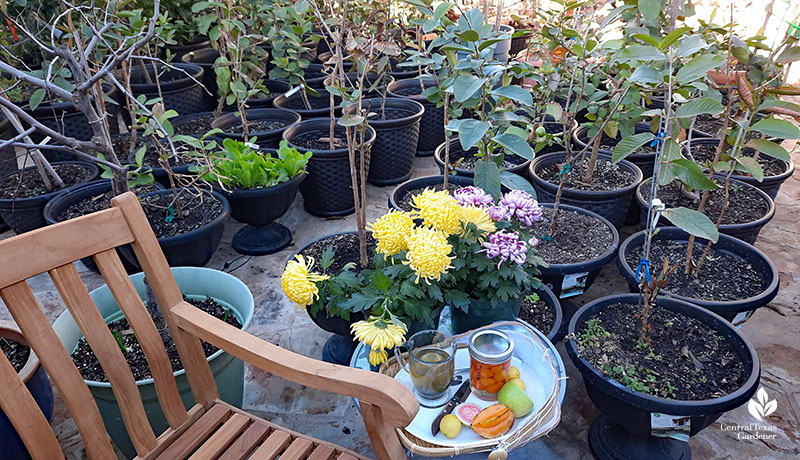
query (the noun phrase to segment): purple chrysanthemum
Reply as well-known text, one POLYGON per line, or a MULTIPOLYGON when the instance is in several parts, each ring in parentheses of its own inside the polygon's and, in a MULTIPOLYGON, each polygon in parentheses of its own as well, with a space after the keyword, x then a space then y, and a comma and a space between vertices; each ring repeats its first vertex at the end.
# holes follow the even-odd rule
POLYGON ((461 206, 474 206, 484 208, 492 205, 493 203, 492 197, 483 190, 473 186, 465 186, 454 191, 453 196, 461 206))
POLYGON ((528 246, 524 241, 519 241, 519 232, 506 232, 504 229, 489 235, 489 240, 483 243, 484 250, 489 258, 493 258, 500 257, 497 267, 499 268, 503 262, 510 260, 520 265, 524 264, 527 256, 528 246))
POLYGON ((487 208, 489 214, 493 221, 498 222, 502 220, 506 220, 511 219, 512 215, 508 209, 502 206, 497 205, 495 206, 491 206, 487 208))
POLYGON ((498 206, 503 208, 507 219, 516 216, 525 226, 530 227, 535 222, 542 220, 543 211, 536 200, 527 192, 520 190, 512 190, 503 196, 498 206))

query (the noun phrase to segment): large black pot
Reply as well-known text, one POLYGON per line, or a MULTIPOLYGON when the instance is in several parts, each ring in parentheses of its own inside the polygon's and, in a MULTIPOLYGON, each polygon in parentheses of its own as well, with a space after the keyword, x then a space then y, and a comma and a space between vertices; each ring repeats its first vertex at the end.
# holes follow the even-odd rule
MULTIPOLYGON (((317 118, 302 121, 292 126, 284 132, 284 138, 290 145, 301 151, 311 151, 313 155, 306 167, 309 177, 301 185, 300 190, 303 196, 305 209, 312 215, 324 217, 349 215, 355 211, 348 148, 328 149, 309 149, 295 143, 304 138, 318 139, 329 136, 330 118, 317 118)), ((366 156, 363 160, 365 168, 369 168, 370 151, 376 137, 375 129, 367 126, 366 156)), ((336 138, 345 139, 345 128, 337 124, 335 130, 336 138)), ((356 146, 356 159, 360 157, 360 141, 356 146)))
POLYGON ((213 100, 209 97, 202 83, 205 73, 203 67, 196 64, 180 62, 171 64, 167 68, 162 64, 156 64, 154 70, 153 63, 146 63, 146 70, 152 83, 148 83, 142 66, 133 66, 131 72, 131 90, 134 96, 145 95, 148 100, 156 98, 163 97, 164 110, 175 110, 181 115, 193 114, 213 110, 214 106, 213 100), (159 94, 159 87, 156 83, 155 69, 157 69, 161 92, 159 94))
MULTIPOLYGON (((541 273, 539 277, 546 286, 561 300, 587 291, 599 274, 602 267, 612 261, 617 253, 617 249, 619 245, 619 235, 616 228, 606 219, 596 213, 570 205, 560 204, 559 209, 575 211, 592 217, 601 221, 609 228, 613 235, 613 242, 606 252, 595 258, 584 262, 563 264, 550 263, 548 267, 539 267, 541 273), (561 292, 565 286, 574 288, 565 292, 561 292)), ((553 203, 540 203, 541 207, 553 208, 553 203)))
MULTIPOLYGON (((749 184, 736 180, 731 180, 731 185, 746 188, 752 188, 767 207, 767 212, 761 217, 751 222, 740 224, 724 224, 719 226, 720 232, 742 240, 750 244, 755 243, 762 228, 771 221, 775 214, 775 205, 773 200, 763 191, 749 184)), ((640 218, 639 225, 641 229, 647 228, 647 217, 649 204, 643 197, 643 191, 650 188, 650 179, 642 182, 637 189, 636 193, 636 197, 640 211, 640 218)), ((661 217, 656 225, 663 227, 672 225, 666 218, 661 217)), ((735 207, 735 202, 730 204, 735 207)))
MULTIPOLYGON (((694 435, 717 420, 721 415, 742 405, 752 398, 758 388, 760 377, 760 363, 754 348, 738 330, 719 316, 685 301, 660 296, 656 305, 695 319, 708 326, 716 335, 720 335, 735 343, 735 352, 744 365, 746 376, 744 384, 733 393, 709 400, 687 401, 662 398, 634 391, 606 376, 580 356, 574 339, 567 340, 566 349, 569 356, 582 375, 587 392, 593 403, 602 413, 592 424, 589 430, 589 445, 596 459, 601 460, 622 459, 641 460, 689 459, 691 455, 688 442, 652 436, 651 418, 653 413, 690 417, 690 435, 694 435)), ((639 296, 635 294, 607 296, 588 303, 575 314, 570 322, 568 332, 572 337, 581 325, 608 306, 618 302, 639 303, 639 296)))
MULTIPOLYGON (((690 298, 671 293, 668 286, 661 290, 661 294, 701 306, 721 316, 735 325, 741 324, 748 319, 757 308, 765 306, 776 297, 780 286, 779 272, 767 255, 743 241, 721 233, 718 242, 712 245, 712 249, 725 252, 746 260, 752 267, 761 274, 763 288, 760 294, 749 298, 733 301, 719 301, 690 298)), ((638 282, 635 276, 635 266, 633 269, 627 264, 626 255, 636 252, 638 260, 645 237, 645 231, 640 231, 630 236, 621 244, 617 260, 617 266, 620 273, 628 283, 631 292, 639 292, 638 282)), ((684 231, 675 227, 662 227, 653 237, 653 241, 663 240, 687 242, 689 235, 684 231)), ((696 238, 697 243, 705 244, 707 240, 696 238)))
MULTIPOLYGON (((213 191, 203 191, 203 193, 211 194, 222 203, 222 210, 219 215, 206 225, 182 234, 158 239, 159 244, 168 262, 171 267, 182 266, 204 266, 211 259, 221 240, 224 229, 224 223, 231 211, 229 203, 223 195, 213 191)), ((135 267, 140 267, 137 259, 130 246, 124 246, 119 248, 125 260, 135 267)), ((172 189, 167 189, 144 194, 142 197, 160 194, 173 194, 172 189)))
POLYGON ((211 43, 208 37, 202 36, 196 36, 190 43, 186 44, 181 43, 172 45, 168 44, 166 47, 172 54, 176 60, 180 60, 184 54, 188 53, 188 52, 201 50, 210 47, 211 43))
MULTIPOLYGON (((652 176, 655 163, 655 153, 634 153, 627 156, 626 160, 636 165, 641 171, 645 179, 652 176)), ((590 139, 587 133, 589 127, 583 126, 573 131, 573 141, 576 145, 574 149, 577 153, 584 148, 590 139)), ((602 136, 601 144, 610 145, 615 145, 623 139, 619 133, 616 138, 611 138, 604 133, 602 136)), ((650 127, 647 123, 637 123, 635 127, 635 133, 640 133, 651 132, 650 127)), ((601 148, 598 152, 610 156, 613 152, 601 148)), ((591 146, 587 151, 587 158, 591 153, 591 146)))
MULTIPOLYGON (((615 227, 622 228, 631 202, 631 198, 642 180, 642 172, 635 164, 623 159, 617 166, 632 173, 635 181, 622 189, 603 191, 588 191, 564 187, 562 190, 561 203, 571 205, 592 211, 609 220, 615 227)), ((540 201, 553 202, 558 191, 558 185, 551 183, 540 176, 543 169, 563 162, 566 155, 563 151, 559 153, 551 153, 536 157, 528 168, 528 175, 540 201)), ((610 161, 610 156, 601 154, 599 158, 610 161)))
POLYGON ((494 307, 490 301, 470 300, 469 310, 466 312, 459 308, 455 308, 451 307, 452 327, 455 334, 461 334, 482 327, 486 326, 498 321, 513 321, 517 320, 522 300, 520 296, 504 302, 498 302, 494 307))
MULTIPOLYGON (((445 176, 440 175, 436 176, 429 176, 417 177, 404 182, 395 187, 389 195, 388 200, 389 207, 398 211, 406 211, 399 206, 400 201, 405 197, 408 192, 415 190, 422 190, 427 187, 432 187, 443 183, 445 176)), ((472 177, 460 176, 448 176, 448 182, 460 187, 471 186, 474 182, 472 177)))
MULTIPOLYGON (((59 194, 66 190, 70 190, 81 184, 77 184, 71 187, 32 197, 12 199, 0 199, 0 217, 18 234, 44 227, 47 223, 44 217, 43 211, 48 202, 59 194)), ((91 171, 91 175, 84 183, 96 179, 100 174, 99 168, 95 164, 74 161, 72 162, 55 162, 51 164, 54 166, 61 164, 77 164, 91 171)), ((39 174, 35 166, 22 169, 25 174, 39 174)))
MULTIPOLYGON (((778 175, 772 176, 765 176, 761 182, 758 181, 753 177, 749 175, 738 174, 734 173, 731 178, 747 183, 765 192, 770 198, 775 199, 783 183, 793 175, 795 169, 795 165, 791 159, 788 163, 784 162, 785 166, 784 172, 778 175)), ((719 139, 715 138, 692 139, 692 145, 719 145, 719 139)), ((727 176, 727 172, 723 171, 717 171, 716 175, 723 178, 727 176)), ((680 145, 685 153, 688 142, 685 142, 680 145)))
MULTIPOLYGON (((167 189, 171 187, 168 171, 163 167, 155 165, 144 165, 149 169, 155 180, 157 182, 167 189)), ((190 169, 194 164, 173 166, 170 168, 174 174, 190 174, 190 169)), ((128 164, 133 165, 135 164, 135 158, 136 150, 129 152, 126 160, 128 164)), ((200 113, 195 116, 201 117, 209 113, 200 113)), ((177 117, 177 119, 182 117, 177 117)))
MULTIPOLYGON (((450 139, 450 164, 449 171, 454 171, 459 176, 474 177, 474 170, 460 167, 453 167, 454 162, 453 158, 459 155, 463 155, 464 151, 461 145, 460 141, 457 137, 450 139)), ((523 176, 531 161, 515 154, 505 156, 505 160, 516 165, 504 170, 522 176, 523 176)), ((439 169, 443 174, 445 170, 445 164, 444 160, 445 154, 445 143, 443 141, 435 150, 434 159, 439 169)), ((478 154, 478 148, 474 147, 467 152, 471 156, 478 154)), ((483 162, 483 159, 478 160, 483 162)))
MULTIPOLYGON (((312 97, 309 93, 308 99, 312 109, 307 108, 299 91, 288 97, 284 94, 277 97, 273 100, 273 107, 291 110, 297 112, 305 120, 312 118, 330 117, 330 100, 327 92, 324 96, 312 97)), ((341 115, 342 108, 340 106, 341 98, 335 96, 334 101, 334 112, 336 116, 341 115)))
MULTIPOLYGON (((369 183, 381 186, 396 184, 407 180, 410 176, 419 136, 420 122, 425 110, 423 105, 410 99, 394 98, 379 98, 371 98, 362 100, 363 111, 374 113, 378 116, 368 118, 369 124, 376 132, 376 139, 371 151, 368 179, 369 183), (386 117, 381 116, 383 104, 386 117)), ((344 113, 352 113, 356 105, 351 105, 344 109, 344 113)))
MULTIPOLYGON (((13 146, 10 145, 0 149, 0 177, 10 174, 18 170, 18 162, 16 156, 16 152, 13 146)), ((5 140, 13 139, 16 135, 16 131, 6 117, 0 114, 0 144, 5 140)))
MULTIPOLYGON (((386 86, 395 80, 389 75, 385 75, 373 73, 370 73, 365 76, 364 87, 364 97, 372 98, 381 97, 386 91, 386 86), (380 78, 384 78, 382 82, 378 82, 380 78)), ((344 83, 340 85, 352 92, 355 88, 351 85, 356 85, 359 75, 354 72, 346 74, 344 83)), ((333 76, 327 76, 323 82, 324 86, 333 86, 333 76)))
POLYGON ((436 148, 445 141, 444 120, 444 111, 443 107, 437 107, 435 103, 430 102, 426 98, 419 95, 423 90, 437 85, 436 80, 431 77, 424 77, 421 79, 415 79, 398 80, 389 84, 387 88, 390 96, 411 99, 422 104, 426 108, 421 120, 420 125, 419 141, 417 147, 417 156, 429 156, 433 155, 436 148))
POLYGON ((563 313, 560 300, 550 289, 545 286, 543 288, 534 290, 540 297, 552 310, 554 315, 554 320, 553 325, 549 331, 539 331, 545 333, 548 339, 554 344, 564 336, 562 329, 563 323, 563 313))
POLYGON ((216 60, 220 55, 218 50, 211 48, 205 48, 187 52, 181 56, 180 60, 185 63, 197 64, 203 68, 203 76, 202 83, 210 94, 206 94, 206 97, 210 98, 212 103, 216 102, 215 100, 218 95, 217 91, 218 87, 216 80, 216 74, 214 70, 214 64, 216 60))
POLYGON ((279 218, 289 209, 295 198, 300 185, 306 177, 306 173, 300 173, 289 181, 268 188, 248 189, 238 189, 230 191, 218 190, 223 195, 227 197, 231 207, 231 214, 234 219, 247 224, 234 235, 232 245, 237 252, 249 255, 263 255, 272 254, 281 250, 292 243, 292 232, 286 227, 273 221, 279 218))
MULTIPOLYGON (((274 100, 287 92, 291 89, 289 83, 283 80, 263 80, 264 87, 269 91, 269 94, 264 97, 254 97, 247 100, 246 105, 249 109, 264 108, 269 108, 274 107, 274 100)), ((223 112, 235 112, 239 110, 235 103, 231 105, 225 104, 223 106, 223 112)))
MULTIPOLYGON (((245 110, 245 114, 248 122, 260 120, 275 121, 285 122, 286 124, 282 127, 277 129, 266 131, 251 130, 249 133, 249 139, 256 137, 258 145, 262 148, 274 149, 278 148, 284 132, 290 127, 301 120, 301 116, 296 112, 290 110, 275 108, 259 108, 245 110)), ((224 114, 212 122, 212 128, 226 129, 235 126, 241 126, 241 119, 236 112, 224 114)), ((242 133, 221 132, 215 135, 221 138, 231 138, 239 141, 243 141, 244 137, 242 133)))

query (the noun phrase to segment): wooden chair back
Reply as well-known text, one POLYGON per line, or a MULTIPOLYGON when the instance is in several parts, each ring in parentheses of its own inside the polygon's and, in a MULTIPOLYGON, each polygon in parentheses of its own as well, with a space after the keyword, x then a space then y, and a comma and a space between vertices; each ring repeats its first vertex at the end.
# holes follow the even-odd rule
MULTIPOLYGON (((123 420, 138 455, 144 457, 154 452, 191 417, 211 404, 219 396, 199 339, 179 329, 170 314, 170 309, 182 302, 182 296, 136 196, 129 192, 112 199, 112 208, 0 241, 0 294, 16 322, 60 393, 76 424, 91 459, 116 458, 97 406, 70 355, 72 351, 64 348, 27 283, 28 278, 47 272, 105 372, 118 402, 123 420), (164 434, 156 434, 150 427, 134 377, 122 352, 93 302, 74 265, 73 261, 92 256, 141 346, 151 370, 160 403, 170 427, 164 434), (114 248, 127 244, 132 246, 168 325, 198 405, 187 413, 181 400, 167 353, 153 321, 127 274, 114 248)), ((64 459, 63 454, 51 428, 29 392, 5 356, 0 353, 0 407, 8 416, 34 459, 64 459)))

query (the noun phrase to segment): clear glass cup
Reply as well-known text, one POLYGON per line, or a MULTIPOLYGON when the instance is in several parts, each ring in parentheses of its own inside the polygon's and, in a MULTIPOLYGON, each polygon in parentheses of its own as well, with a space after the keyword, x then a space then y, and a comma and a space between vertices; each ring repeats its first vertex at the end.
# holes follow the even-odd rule
POLYGON ((401 366, 409 373, 417 398, 423 407, 438 407, 444 405, 451 397, 450 388, 454 375, 455 365, 454 361, 456 350, 456 343, 450 335, 436 330, 424 330, 415 334, 402 345, 395 349, 395 353, 401 366), (401 348, 408 349, 408 355, 404 357, 401 348))

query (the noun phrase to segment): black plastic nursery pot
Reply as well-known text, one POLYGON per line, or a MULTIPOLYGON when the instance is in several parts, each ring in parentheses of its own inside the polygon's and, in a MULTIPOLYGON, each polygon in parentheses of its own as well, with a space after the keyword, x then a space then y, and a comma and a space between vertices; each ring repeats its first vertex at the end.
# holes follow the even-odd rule
MULTIPOLYGON (((367 113, 373 113, 377 115, 369 118, 369 124, 376 132, 376 139, 371 149, 368 183, 381 186, 396 184, 404 181, 411 177, 411 171, 418 141, 420 128, 420 121, 424 114, 425 109, 423 105, 410 99, 396 98, 371 98, 362 100, 362 108, 367 113)), ((351 105, 344 109, 344 112, 352 112, 355 106, 351 105)))
MULTIPOLYGON (((581 294, 589 289, 599 274, 602 267, 612 261, 616 255, 619 244, 619 234, 616 228, 608 220, 593 212, 574 206, 560 204, 558 209, 575 211, 601 221, 606 225, 613 235, 613 241, 610 247, 602 254, 584 262, 561 264, 549 261, 549 267, 540 267, 541 274, 538 276, 547 287, 560 299, 581 294)), ((553 203, 540 203, 540 207, 553 208, 553 203)))
MULTIPOLYGON (((260 121, 269 121, 283 123, 281 127, 269 130, 251 129, 249 133, 249 138, 257 138, 256 143, 262 148, 278 148, 284 132, 291 126, 301 120, 301 116, 296 112, 287 109, 271 108, 259 108, 245 110, 246 119, 250 123, 260 121)), ((237 112, 230 112, 222 115, 212 122, 212 128, 226 129, 237 126, 241 127, 241 119, 237 112)), ((243 141, 244 137, 243 133, 221 132, 215 135, 221 138, 231 138, 239 141, 243 141)))
MULTIPOLYGON (((381 97, 385 92, 387 85, 396 80, 390 75, 370 73, 365 76, 364 83, 364 97, 370 98, 381 97), (383 82, 376 84, 383 77, 383 82)), ((352 91, 357 83, 359 76, 356 72, 352 72, 345 75, 345 82, 339 85, 350 89, 352 91)), ((333 86, 333 77, 329 75, 323 81, 323 88, 326 86, 333 86)), ((326 95, 328 94, 326 89, 326 95)))
POLYGON ((282 216, 289 209, 295 198, 301 183, 306 179, 306 173, 301 173, 288 181, 268 188, 224 190, 217 190, 228 199, 231 209, 231 216, 238 221, 248 224, 237 232, 233 237, 232 246, 239 253, 249 255, 263 255, 272 254, 281 250, 290 245, 292 241, 291 231, 286 227, 274 221, 282 216))
POLYGON ((545 285, 543 288, 534 290, 540 297, 551 309, 554 315, 554 320, 553 325, 549 331, 539 331, 545 333, 548 339, 553 343, 555 343, 563 337, 562 327, 563 325, 563 313, 560 301, 556 295, 548 288, 545 285))
MULTIPOLYGON (((309 93, 308 100, 312 108, 308 108, 299 90, 287 98, 286 94, 282 94, 273 100, 273 106, 277 108, 287 109, 297 112, 305 120, 312 118, 330 117, 330 100, 326 92, 324 96, 312 97, 309 93)), ((334 112, 336 116, 340 116, 342 109, 340 106, 341 98, 335 96, 334 101, 334 112)))
MULTIPOLYGON (((147 164, 149 165, 144 165, 149 168, 154 180, 164 187, 167 188, 171 187, 169 179, 169 174, 167 170, 159 165, 147 164)), ((186 164, 182 165, 178 165, 170 166, 174 174, 189 174, 189 171, 193 164, 186 164)), ((135 156, 136 152, 135 150, 128 153, 127 159, 127 163, 132 165, 135 164, 135 156)), ((201 117, 210 113, 206 112, 204 113, 199 113, 192 117, 193 118, 201 117)), ((175 117, 177 119, 182 117, 175 117)))
MULTIPOLYGON (((734 173, 731 178, 744 182, 758 188, 766 193, 770 198, 775 199, 783 183, 793 175, 795 168, 794 162, 790 160, 788 163, 777 159, 771 159, 771 161, 780 162, 784 164, 784 170, 781 174, 769 176, 765 175, 762 181, 760 182, 750 175, 740 174, 734 173)), ((715 138, 693 139, 691 145, 713 145, 715 146, 719 144, 719 139, 715 138)), ((680 145, 685 153, 688 146, 686 141, 680 145)), ((716 175, 720 177, 725 177, 727 172, 717 172, 716 175)), ((759 158, 771 158, 762 153, 759 158)))
MULTIPOLYGON (((622 228, 632 200, 632 197, 643 178, 642 172, 635 164, 623 159, 617 166, 632 173, 634 177, 634 181, 626 187, 617 190, 597 191, 580 190, 564 187, 561 196, 561 203, 579 207, 594 212, 607 219, 617 228, 622 228)), ((554 202, 558 189, 558 184, 554 184, 541 177, 541 171, 545 168, 560 164, 564 160, 566 153, 560 152, 537 156, 530 164, 528 171, 528 177, 537 193, 538 200, 546 202, 554 202)), ((610 161, 610 156, 601 154, 599 158, 610 161)))
MULTIPOLYGON (((219 215, 210 222, 196 229, 177 235, 157 239, 170 267, 187 266, 195 266, 202 267, 211 259, 221 240, 224 229, 224 223, 231 211, 230 205, 225 197, 217 192, 204 190, 203 193, 211 195, 222 203, 222 210, 219 215)), ((141 267, 131 247, 127 245, 119 248, 125 260, 135 267, 141 267)), ((174 193, 170 188, 145 194, 141 197, 174 193)))
POLYGON ((451 307, 452 327, 455 334, 459 334, 473 330, 481 327, 486 326, 498 321, 515 321, 519 314, 522 298, 518 297, 504 302, 498 302, 495 306, 489 301, 470 300, 469 310, 466 312, 459 308, 455 308, 451 307))
MULTIPOLYGON (((744 404, 756 393, 760 378, 760 363, 754 348, 738 330, 720 316, 682 300, 659 296, 657 305, 670 311, 690 317, 708 326, 710 330, 732 342, 737 357, 742 361, 745 371, 744 383, 739 389, 727 395, 713 399, 689 401, 662 398, 634 391, 604 375, 579 354, 575 339, 566 340, 566 349, 570 358, 581 373, 589 397, 602 414, 591 424, 588 437, 591 450, 597 460, 616 460, 620 459, 643 460, 691 459, 689 443, 673 439, 653 436, 652 413, 688 419, 690 426, 689 435, 694 435, 717 420, 721 415, 744 404)), ((599 312, 618 302, 639 303, 639 294, 618 294, 597 299, 585 305, 573 317, 568 327, 569 336, 573 336, 579 327, 599 312)))
MULTIPOLYGON (((9 199, 0 199, 0 217, 18 234, 44 227, 47 223, 44 217, 43 211, 48 202, 59 194, 80 185, 80 183, 69 187, 33 197, 9 199)), ((95 165, 90 163, 72 161, 74 162, 57 162, 51 163, 54 167, 67 164, 78 165, 90 172, 90 176, 82 183, 90 182, 100 176, 99 168, 95 165)), ((39 174, 35 166, 22 169, 23 174, 39 174)), ((4 176, 2 180, 10 176, 4 176)))
POLYGON ((180 60, 185 63, 195 64, 203 67, 203 76, 202 83, 211 95, 206 95, 213 100, 216 98, 218 88, 216 80, 216 74, 214 70, 214 64, 216 60, 220 55, 218 50, 211 48, 203 48, 205 49, 192 50, 181 56, 180 60))
MULTIPOLYGON (((474 147, 465 153, 458 137, 450 139, 450 164, 449 171, 453 171, 459 176, 474 177, 474 170, 455 165, 458 158, 474 157, 478 152, 478 148, 474 147)), ((516 154, 505 155, 505 161, 514 165, 501 170, 507 171, 522 176, 523 176, 531 161, 516 154)), ((445 170, 445 164, 444 160, 445 154, 445 144, 443 141, 436 149, 434 155, 434 159, 439 169, 443 174, 445 170)), ((479 159, 476 161, 483 161, 483 159, 479 159)))
MULTIPOLYGON (((437 175, 435 176, 429 176, 417 177, 404 182, 395 187, 389 195, 388 200, 389 207, 398 211, 406 211, 399 204, 407 194, 414 191, 421 191, 428 187, 433 187, 444 183, 444 175, 437 175)), ((448 183, 453 184, 460 187, 471 186, 474 182, 472 177, 452 175, 448 177, 448 183)))
MULTIPOLYGON (((292 126, 284 132, 284 139, 292 146, 303 152, 311 151, 313 155, 307 165, 308 178, 300 186, 305 208, 310 214, 321 217, 342 216, 352 214, 355 209, 348 152, 348 148, 324 149, 307 148, 302 145, 303 141, 312 140, 329 137, 331 118, 317 118, 302 121, 292 126)), ((376 131, 368 125, 366 144, 366 156, 363 160, 365 168, 370 167, 370 151, 376 137, 376 131)), ((338 139, 346 139, 345 128, 336 124, 335 135, 338 139)), ((360 141, 356 146, 356 159, 360 158, 360 141)))
MULTIPOLYGON (((10 174, 18 170, 18 162, 16 156, 16 152, 13 146, 10 145, 0 149, 0 177, 10 174)), ((12 139, 16 134, 16 130, 12 127, 10 122, 0 113, 0 143, 5 140, 12 139)))
POLYGON ((168 66, 150 63, 145 64, 147 76, 141 66, 134 66, 131 70, 131 90, 134 96, 145 95, 148 100, 162 96, 164 110, 175 110, 181 115, 193 114, 213 110, 215 105, 212 99, 208 97, 206 90, 202 83, 204 78, 204 69, 200 65, 182 62, 169 64, 168 66), (158 84, 156 84, 156 69, 158 73, 158 84), (159 94, 159 85, 161 90, 159 94))
MULTIPOLYGON (((655 163, 655 152, 649 153, 634 153, 627 156, 626 160, 636 165, 641 171, 645 179, 652 176, 655 163)), ((579 151, 584 148, 590 139, 587 134, 588 128, 584 126, 573 131, 573 141, 577 146, 572 150, 579 151)), ((602 136, 601 145, 615 145, 622 139, 620 134, 615 138, 611 138, 604 134, 602 136)), ((636 123, 635 130, 636 134, 641 133, 651 132, 649 124, 645 123, 636 123)), ((612 155, 612 151, 600 148, 599 151, 602 154, 612 155)), ((587 157, 591 152, 591 146, 587 151, 587 157)))
MULTIPOLYGON (((780 286, 779 272, 773 262, 763 252, 751 245, 741 240, 721 233, 717 242, 710 247, 714 250, 720 251, 744 260, 760 274, 762 285, 760 293, 748 298, 729 301, 718 301, 685 297, 670 291, 669 284, 661 290, 661 294, 700 306, 717 314, 738 326, 746 321, 759 308, 765 306, 776 297, 780 286)), ((627 255, 636 254, 636 260, 639 260, 646 233, 641 231, 632 235, 622 242, 617 259, 617 267, 620 273, 628 283, 631 292, 639 292, 638 282, 635 276, 635 268, 631 268, 627 261, 627 255)), ((686 243, 689 237, 688 233, 676 227, 662 227, 653 237, 653 241, 665 240, 686 243)), ((695 240, 705 245, 707 241, 701 238, 695 240)))
MULTIPOLYGON (((773 200, 764 191, 757 188, 752 185, 736 180, 731 180, 731 185, 752 189, 765 204, 767 208, 766 212, 762 217, 750 222, 739 224, 724 224, 719 226, 720 232, 742 240, 750 244, 755 244, 759 234, 765 225, 771 221, 775 214, 776 207, 773 200)), ((643 230, 647 225, 647 213, 649 202, 643 198, 645 189, 649 191, 650 183, 649 179, 642 182, 637 189, 636 193, 636 197, 640 211, 640 216, 639 227, 643 230)), ((666 218, 661 217, 657 225, 663 227, 672 225, 666 218)))
POLYGON ((419 141, 417 147, 417 156, 432 156, 436 148, 445 141, 444 118, 444 109, 429 101, 424 97, 420 96, 423 90, 438 85, 433 77, 422 77, 394 81, 386 87, 390 96, 411 99, 422 104, 425 109, 420 125, 419 141))
POLYGON ((184 54, 188 53, 188 52, 201 50, 206 48, 210 48, 211 43, 208 37, 202 36, 198 36, 188 43, 180 43, 173 45, 166 45, 166 47, 175 57, 175 59, 180 60, 184 54))
MULTIPOLYGON (((268 93, 262 97, 254 97, 247 100, 246 105, 248 109, 267 108, 274 107, 274 100, 287 92, 291 89, 289 83, 283 80, 264 80, 263 84, 268 93)), ((225 104, 224 103, 222 111, 225 112, 235 112, 239 110, 235 103, 231 105, 225 104)))

